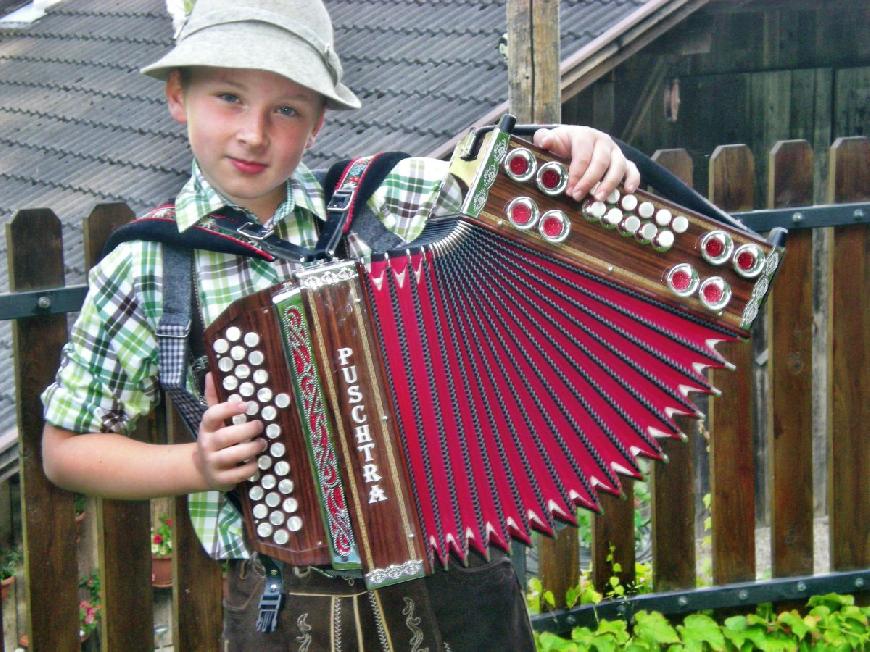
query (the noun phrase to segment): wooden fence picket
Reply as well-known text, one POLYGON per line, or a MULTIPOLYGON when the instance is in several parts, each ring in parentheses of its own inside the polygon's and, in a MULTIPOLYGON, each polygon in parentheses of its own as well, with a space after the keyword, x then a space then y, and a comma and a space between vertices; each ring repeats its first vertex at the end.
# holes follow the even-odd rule
MULTIPOLYGON (((173 609, 173 639, 176 649, 192 652, 217 652, 221 649, 222 615, 222 577, 220 564, 206 554, 196 535, 188 515, 186 495, 174 500, 173 609)), ((189 441, 189 436, 177 412, 168 404, 166 418, 169 442, 177 443, 189 441)))
MULTIPOLYGON (((686 442, 667 440, 659 441, 669 460, 669 464, 655 464, 652 469, 650 486, 652 515, 653 586, 660 591, 694 587, 696 582, 695 514, 696 492, 695 483, 686 480, 695 477, 695 458, 696 448, 699 444, 694 420, 678 417, 677 424, 687 436, 686 442)), ((691 156, 682 148, 656 151, 652 158, 665 167, 688 185, 692 186, 693 168, 691 156)))
MULTIPOLYGON (((723 395, 711 398, 709 403, 711 512, 712 524, 712 567, 714 584, 751 580, 755 578, 755 468, 752 420, 752 369, 754 364, 750 341, 721 344, 718 351, 736 366, 737 372, 726 370, 710 371, 710 381, 723 395)), ((751 151, 744 145, 728 145, 717 147, 710 158, 709 195, 712 202, 726 211, 751 210, 754 206, 754 161, 751 151)))
MULTIPOLYGON (((787 250, 768 302, 768 313, 770 317, 769 358, 771 419, 768 429, 769 482, 772 573, 778 577, 813 573, 813 461, 812 457, 813 405, 811 400, 813 377, 813 262, 812 229, 791 231, 787 243, 787 250)), ((768 207, 773 208, 810 205, 813 201, 813 152, 808 142, 801 140, 778 142, 771 151, 768 172, 768 207)))
MULTIPOLYGON (((25 573, 27 588, 27 629, 30 649, 38 651, 75 652, 80 650, 76 551, 73 495, 53 485, 46 477, 42 468, 41 437, 43 422, 40 394, 54 377, 60 358, 60 352, 67 339, 66 317, 62 314, 47 314, 16 320, 13 324, 13 348, 19 446, 19 461, 22 486, 22 514, 25 573)), ((60 221, 52 211, 45 209, 20 210, 6 228, 10 288, 13 292, 58 287, 64 285, 64 272, 60 221)))
MULTIPOLYGON (((835 227, 831 273, 831 374, 830 378, 831 404, 828 481, 831 566, 835 571, 870 567, 870 493, 870 448, 867 444, 870 419, 870 292, 870 228, 865 224, 835 227)), ((870 141, 867 137, 838 138, 831 148, 828 198, 830 202, 854 202, 870 200, 870 141)))

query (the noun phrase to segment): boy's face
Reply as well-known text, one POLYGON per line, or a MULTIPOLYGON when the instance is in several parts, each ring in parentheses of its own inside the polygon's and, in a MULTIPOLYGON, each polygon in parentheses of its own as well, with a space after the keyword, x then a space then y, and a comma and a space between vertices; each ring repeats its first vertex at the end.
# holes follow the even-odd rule
POLYGON ((324 120, 324 100, 319 94, 280 75, 266 71, 200 67, 190 69, 184 82, 179 71, 173 71, 166 82, 166 92, 170 114, 179 122, 187 125, 189 141, 194 155, 204 175, 213 186, 238 205, 253 212, 262 222, 269 218, 285 198, 285 181, 294 171, 307 147, 312 143, 324 120))

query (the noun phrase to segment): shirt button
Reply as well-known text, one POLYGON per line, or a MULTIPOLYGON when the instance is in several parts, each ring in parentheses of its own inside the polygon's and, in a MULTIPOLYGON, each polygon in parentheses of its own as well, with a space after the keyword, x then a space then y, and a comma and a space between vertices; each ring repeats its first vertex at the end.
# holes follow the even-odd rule
POLYGON ((383 217, 383 224, 385 228, 390 229, 395 228, 397 221, 396 216, 389 214, 383 217))

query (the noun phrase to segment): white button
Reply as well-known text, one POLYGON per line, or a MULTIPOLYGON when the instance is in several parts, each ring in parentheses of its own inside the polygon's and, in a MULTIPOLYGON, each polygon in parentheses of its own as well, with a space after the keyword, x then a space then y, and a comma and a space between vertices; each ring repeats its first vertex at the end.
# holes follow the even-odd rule
POLYGON ((282 393, 275 396, 275 402, 276 406, 283 409, 290 405, 290 397, 287 393, 282 393))

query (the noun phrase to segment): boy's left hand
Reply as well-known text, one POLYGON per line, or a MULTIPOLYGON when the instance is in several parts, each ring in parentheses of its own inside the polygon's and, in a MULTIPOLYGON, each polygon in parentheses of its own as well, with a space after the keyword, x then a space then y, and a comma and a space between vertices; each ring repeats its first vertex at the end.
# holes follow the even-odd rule
POLYGON ((626 158, 614 141, 606 134, 590 127, 565 125, 552 129, 539 129, 534 136, 534 144, 547 150, 560 157, 570 158, 569 173, 565 194, 579 201, 591 191, 596 199, 603 200, 614 189, 622 184, 627 192, 634 192, 640 184, 640 176, 636 166, 626 158))

